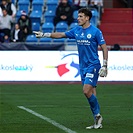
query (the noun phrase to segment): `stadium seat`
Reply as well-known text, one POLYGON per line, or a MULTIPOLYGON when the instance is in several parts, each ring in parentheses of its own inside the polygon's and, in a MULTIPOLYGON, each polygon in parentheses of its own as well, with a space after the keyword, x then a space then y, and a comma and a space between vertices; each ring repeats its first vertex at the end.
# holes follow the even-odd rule
POLYGON ((44 14, 44 18, 45 22, 53 22, 53 20, 55 16, 55 12, 52 10, 47 10, 44 14))
POLYGON ((47 10, 51 10, 55 11, 58 4, 58 0, 47 0, 46 4, 47 10))
POLYGON ((19 2, 22 1, 26 1, 30 2, 30 0, 15 0, 19 2))
POLYGON ((16 0, 11 0, 12 3, 15 4, 16 0))
POLYGON ((35 35, 28 35, 26 39, 26 42, 38 42, 38 40, 35 35))
POLYGON ((57 32, 65 32, 68 28, 68 24, 65 22, 60 22, 56 24, 55 29, 57 32))
POLYGON ((42 31, 45 32, 50 32, 54 31, 54 24, 51 22, 47 22, 43 24, 42 27, 42 31))
POLYGON ((19 9, 16 14, 16 22, 17 22, 21 15, 21 11, 19 9))
POLYGON ((32 11, 30 15, 30 16, 32 23, 35 22, 37 22, 41 24, 42 16, 42 11, 35 10, 37 11, 32 11))
POLYGON ((4 39, 5 34, 0 32, 0 41, 3 41, 4 39))
POLYGON ((77 22, 72 22, 74 23, 71 23, 69 28, 71 29, 79 25, 78 24, 77 22))
POLYGON ((30 2, 27 0, 19 0, 18 3, 18 9, 19 11, 24 10, 27 14, 29 11, 30 2))
POLYGON ((32 31, 40 31, 40 23, 34 22, 32 24, 32 31))
POLYGON ((40 42, 52 42, 52 38, 40 38, 40 42))
POLYGON ((76 40, 74 39, 66 39, 67 46, 68 45, 76 45, 76 40))
POLYGON ((73 16, 74 22, 77 22, 78 14, 78 10, 76 10, 73 12, 73 16))
POLYGON ((43 7, 44 3, 43 0, 33 0, 32 3, 32 10, 36 10, 43 11, 43 7))
POLYGON ((99 14, 97 10, 95 9, 91 9, 92 15, 92 17, 90 21, 92 24, 93 25, 97 27, 99 18, 99 14))
POLYGON ((53 42, 58 43, 64 43, 65 42, 65 38, 61 38, 59 39, 53 39, 53 42))

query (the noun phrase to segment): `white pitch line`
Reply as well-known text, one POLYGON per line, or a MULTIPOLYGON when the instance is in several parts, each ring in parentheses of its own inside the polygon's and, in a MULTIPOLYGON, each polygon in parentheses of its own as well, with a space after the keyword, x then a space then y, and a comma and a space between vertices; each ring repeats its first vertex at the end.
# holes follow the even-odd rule
MULTIPOLYGON (((37 108, 40 107, 49 108, 53 108, 62 107, 59 105, 28 105, 26 106, 30 108, 31 107, 37 108)), ((123 106, 118 106, 120 105, 116 106, 110 106, 112 105, 108 106, 102 106, 100 107, 107 108, 126 108, 123 106)), ((89 106, 90 105, 86 106, 67 106, 67 108, 88 108, 89 106)))
POLYGON ((62 125, 51 119, 36 112, 28 108, 26 108, 23 106, 19 106, 17 107, 28 112, 46 121, 59 128, 63 130, 68 133, 75 133, 77 132, 73 131, 70 129, 62 125))

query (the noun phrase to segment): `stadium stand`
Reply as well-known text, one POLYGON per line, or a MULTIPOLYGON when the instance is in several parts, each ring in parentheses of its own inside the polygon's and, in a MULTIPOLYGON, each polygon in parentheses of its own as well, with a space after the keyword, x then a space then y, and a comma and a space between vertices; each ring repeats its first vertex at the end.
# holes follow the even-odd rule
POLYGON ((75 10, 73 13, 74 22, 77 22, 78 12, 78 10, 75 10))
MULTIPOLYGON (((101 25, 98 25, 99 18, 99 14, 96 10, 92 9, 91 8, 92 12, 93 15, 91 20, 91 24, 96 26, 101 29, 103 33, 109 49, 116 43, 120 44, 121 48, 121 50, 133 50, 133 29, 132 27, 133 25, 132 10, 131 8, 104 8, 104 12, 102 15, 101 25)), ((59 2, 59 0, 12 0, 12 2, 16 5, 17 11, 16 18, 16 22, 21 15, 21 10, 25 10, 29 17, 31 18, 32 22, 32 30, 38 31, 39 30, 45 32, 49 32, 58 31, 60 32, 65 31, 74 27, 77 25, 77 19, 78 13, 76 10, 73 14, 74 20, 74 22, 69 26, 65 24, 57 26, 53 26, 53 20, 55 15, 55 11, 57 6, 59 2)), ((28 36, 26 41, 31 42, 57 42, 57 41, 52 39, 46 38, 36 39, 35 40, 34 35, 29 35, 31 36, 28 36)), ((72 46, 76 47, 76 44, 74 39, 65 39, 64 43, 68 44, 68 46, 72 46)), ((70 48, 73 49, 73 47, 70 48)))
POLYGON ((53 42, 58 43, 64 43, 65 41, 65 39, 63 38, 59 38, 61 39, 53 39, 53 42))
POLYGON ((45 32, 50 32, 50 33, 54 31, 54 24, 51 22, 47 22, 43 24, 42 27, 42 31, 45 32))
POLYGON ((43 10, 44 3, 43 0, 33 0, 32 3, 32 11, 34 11, 38 10, 42 12, 43 10))
POLYGON ((66 39, 67 44, 70 45, 76 45, 76 40, 74 39, 66 39))
POLYGON ((132 13, 132 9, 130 8, 108 8, 107 10, 106 8, 102 17, 102 21, 100 26, 99 27, 102 31, 104 35, 105 41, 106 39, 107 45, 113 46, 111 45, 114 45, 116 43, 120 45, 122 51, 124 47, 128 47, 129 50, 132 49, 133 41, 133 27, 132 29, 133 24, 132 13))
POLYGON ((16 14, 16 20, 17 22, 20 17, 21 15, 21 10, 18 10, 16 14))
POLYGON ((19 11, 24 10, 27 14, 29 12, 30 8, 30 4, 29 0, 19 0, 18 3, 18 9, 19 11))
POLYGON ((44 42, 47 43, 47 42, 51 43, 52 41, 52 39, 50 38, 40 38, 40 42, 44 42))
POLYGON ((51 10, 47 10, 44 14, 44 21, 47 22, 53 22, 54 17, 55 15, 55 11, 51 10))
POLYGON ((68 24, 67 23, 62 21, 63 22, 58 22, 56 26, 55 27, 55 31, 58 32, 65 32, 68 28, 68 24))
POLYGON ((32 31, 40 31, 40 23, 36 22, 33 22, 32 25, 32 31))
POLYGON ((46 4, 47 10, 50 10, 55 11, 58 4, 58 0, 47 0, 46 4))
POLYGON ((15 4, 16 2, 16 0, 11 0, 11 2, 15 4))
POLYGON ((26 42, 38 42, 38 40, 35 35, 28 35, 26 39, 26 42))
POLYGON ((30 16, 32 23, 35 22, 37 22, 41 24, 42 22, 42 11, 37 10, 33 10, 30 15, 30 16))
POLYGON ((90 21, 92 24, 93 25, 97 27, 98 25, 99 18, 99 14, 97 10, 95 8, 91 8, 92 16, 92 17, 90 21))
POLYGON ((78 24, 77 22, 74 22, 70 24, 69 29, 71 29, 79 25, 78 24))

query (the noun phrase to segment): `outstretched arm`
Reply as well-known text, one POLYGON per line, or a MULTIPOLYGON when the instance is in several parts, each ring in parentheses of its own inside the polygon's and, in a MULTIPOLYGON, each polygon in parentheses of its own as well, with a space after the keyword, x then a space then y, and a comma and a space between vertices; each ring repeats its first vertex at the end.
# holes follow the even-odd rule
POLYGON ((34 34, 35 32, 36 37, 39 38, 47 37, 50 38, 66 38, 66 36, 64 32, 57 32, 49 33, 45 33, 38 31, 33 31, 34 34))
POLYGON ((101 46, 103 53, 103 65, 99 71, 100 78, 101 77, 106 77, 108 72, 107 72, 108 58, 108 50, 106 44, 105 44, 101 45, 101 46))
POLYGON ((64 32, 55 32, 50 34, 52 35, 49 37, 54 38, 66 38, 66 36, 64 32))

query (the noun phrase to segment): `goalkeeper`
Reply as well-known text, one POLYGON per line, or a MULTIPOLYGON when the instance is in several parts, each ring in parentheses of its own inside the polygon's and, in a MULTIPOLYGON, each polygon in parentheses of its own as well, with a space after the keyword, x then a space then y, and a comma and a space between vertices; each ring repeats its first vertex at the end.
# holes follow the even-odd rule
POLYGON ((41 37, 60 38, 65 38, 76 39, 78 49, 79 57, 79 63, 81 78, 82 83, 83 87, 83 92, 87 99, 94 117, 94 125, 87 127, 86 128, 86 129, 90 129, 94 128, 95 129, 102 128, 102 121, 103 119, 101 114, 100 113, 100 108, 96 95, 96 90, 95 88, 97 84, 98 79, 99 75, 101 77, 106 77, 107 75, 107 68, 108 52, 106 44, 103 36, 101 31, 98 28, 91 25, 90 20, 92 16, 92 14, 90 10, 86 8, 80 8, 78 12, 78 18, 77 18, 79 26, 77 26, 74 28, 68 31, 64 32, 44 33, 43 33, 39 31, 34 31, 36 37, 41 37), (103 66, 101 67, 100 61, 98 55, 98 45, 100 45, 102 49, 103 53, 103 66))

